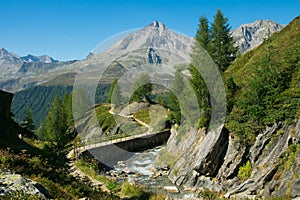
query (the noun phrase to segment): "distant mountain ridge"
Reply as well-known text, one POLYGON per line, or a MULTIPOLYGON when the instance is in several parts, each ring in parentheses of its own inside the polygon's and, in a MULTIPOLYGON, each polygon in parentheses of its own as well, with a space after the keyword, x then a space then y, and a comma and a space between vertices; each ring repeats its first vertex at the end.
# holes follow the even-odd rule
MULTIPOLYGON (((73 74, 79 72, 91 72, 86 75, 93 79, 97 77, 99 70, 107 68, 110 75, 121 76, 126 70, 130 70, 139 66, 147 64, 165 66, 161 68, 162 73, 171 75, 179 66, 182 70, 190 61, 190 53, 194 42, 194 38, 180 34, 171 30, 160 21, 154 21, 136 32, 127 35, 115 43, 108 49, 100 53, 91 53, 83 60, 77 62, 73 61, 60 62, 46 55, 40 56, 29 55, 21 57, 4 49, 0 49, 0 88, 12 92, 20 90, 47 82, 58 84, 63 83, 73 84, 74 76, 71 80, 67 80, 63 77, 71 77, 67 74, 73 74)), ((284 26, 268 20, 258 20, 251 24, 244 24, 231 32, 236 42, 242 53, 246 52, 261 44, 266 36, 282 29, 284 26)), ((103 78, 105 83, 109 84, 114 77, 108 78, 109 74, 103 78)), ((163 75, 163 80, 168 78, 163 75)))
POLYGON ((49 56, 48 55, 36 56, 29 54, 26 56, 21 57, 22 60, 29 62, 34 62, 49 63, 59 62, 60 61, 56 60, 49 56))
POLYGON ((241 25, 240 27, 232 31, 232 35, 235 41, 236 46, 238 46, 241 52, 244 53, 258 46, 262 43, 264 39, 276 32, 280 31, 281 29, 285 27, 285 25, 282 25, 270 20, 256 20, 254 23, 246 24, 241 25))
POLYGON ((0 48, 0 88, 8 91, 13 92, 16 90, 24 89, 34 85, 38 83, 34 79, 42 74, 48 73, 49 71, 60 68, 73 63, 77 60, 71 61, 59 61, 47 55, 37 56, 29 54, 22 57, 3 48, 0 48), (26 81, 30 81, 29 83, 23 82, 24 78, 26 81))
POLYGON ((47 55, 37 56, 29 54, 25 56, 20 57, 20 56, 12 52, 10 52, 4 48, 0 48, 0 61, 12 62, 10 63, 13 64, 23 62, 37 62, 48 63, 59 62, 59 61, 54 59, 51 57, 47 55))

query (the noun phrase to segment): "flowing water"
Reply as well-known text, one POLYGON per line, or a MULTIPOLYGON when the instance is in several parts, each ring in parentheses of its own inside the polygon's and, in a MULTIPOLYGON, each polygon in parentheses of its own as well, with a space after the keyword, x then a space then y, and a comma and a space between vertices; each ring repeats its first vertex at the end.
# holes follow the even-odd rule
POLYGON ((177 194, 165 192, 162 192, 162 188, 165 186, 174 186, 168 178, 164 176, 161 176, 154 178, 155 172, 154 162, 157 156, 159 151, 164 148, 164 146, 161 146, 142 152, 137 153, 129 159, 125 161, 120 161, 116 164, 114 168, 107 173, 112 176, 117 177, 117 181, 121 182, 125 181, 137 184, 146 186, 149 190, 160 193, 164 193, 171 197, 175 199, 183 199, 197 196, 195 193, 189 192, 183 192, 183 189, 177 186, 175 186, 179 189, 180 193, 177 194))

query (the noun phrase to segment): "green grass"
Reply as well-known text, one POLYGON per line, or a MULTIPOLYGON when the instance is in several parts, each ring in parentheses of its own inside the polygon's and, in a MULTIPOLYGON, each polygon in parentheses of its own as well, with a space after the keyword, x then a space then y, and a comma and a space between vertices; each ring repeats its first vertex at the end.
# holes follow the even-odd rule
POLYGON ((149 108, 148 108, 141 110, 135 113, 134 113, 133 117, 140 120, 141 121, 147 124, 150 124, 151 120, 149 114, 149 108))
POLYGON ((82 172, 96 180, 100 182, 105 184, 107 188, 111 190, 112 192, 116 192, 120 191, 120 185, 115 182, 111 180, 110 180, 102 175, 96 173, 97 166, 93 164, 85 162, 80 160, 75 162, 76 167, 78 167, 82 172))

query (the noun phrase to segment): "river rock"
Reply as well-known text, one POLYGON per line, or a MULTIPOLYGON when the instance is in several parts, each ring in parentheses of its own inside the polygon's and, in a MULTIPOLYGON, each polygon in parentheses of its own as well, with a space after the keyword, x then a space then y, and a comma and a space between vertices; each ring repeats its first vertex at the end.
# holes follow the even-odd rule
POLYGON ((163 190, 167 191, 171 193, 179 193, 179 191, 177 187, 175 186, 166 186, 162 188, 164 189, 163 190))
POLYGON ((128 167, 124 167, 126 168, 122 169, 122 172, 126 174, 133 174, 133 173, 128 167))

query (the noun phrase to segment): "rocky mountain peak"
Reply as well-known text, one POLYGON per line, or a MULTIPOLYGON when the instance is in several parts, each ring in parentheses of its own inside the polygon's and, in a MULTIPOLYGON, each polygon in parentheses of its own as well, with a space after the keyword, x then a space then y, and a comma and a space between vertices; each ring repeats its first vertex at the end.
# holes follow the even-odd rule
POLYGON ((1 54, 5 53, 9 53, 8 52, 6 49, 2 48, 0 48, 0 52, 1 54))
POLYGON ((191 46, 194 40, 188 36, 182 35, 172 31, 165 26, 162 22, 157 21, 153 21, 153 22, 136 32, 129 34, 119 41, 114 44, 107 52, 113 53, 119 55, 120 55, 136 51, 142 49, 146 49, 151 48, 157 52, 159 49, 162 50, 174 53, 184 58, 189 59, 189 54, 191 46))
POLYGON ((270 20, 256 20, 255 22, 247 24, 243 24, 239 27, 236 29, 232 31, 232 35, 234 38, 236 46, 238 46, 242 53, 245 53, 250 50, 258 46, 262 43, 264 39, 271 35, 275 32, 280 31, 284 26, 270 20))
POLYGON ((7 63, 11 62, 12 63, 20 63, 21 61, 20 57, 13 53, 9 52, 4 48, 0 48, 0 63, 3 64, 4 64, 3 62, 7 63))
POLYGON ((156 21, 154 21, 150 24, 147 26, 152 27, 161 28, 165 28, 166 26, 161 22, 154 20, 156 21))

